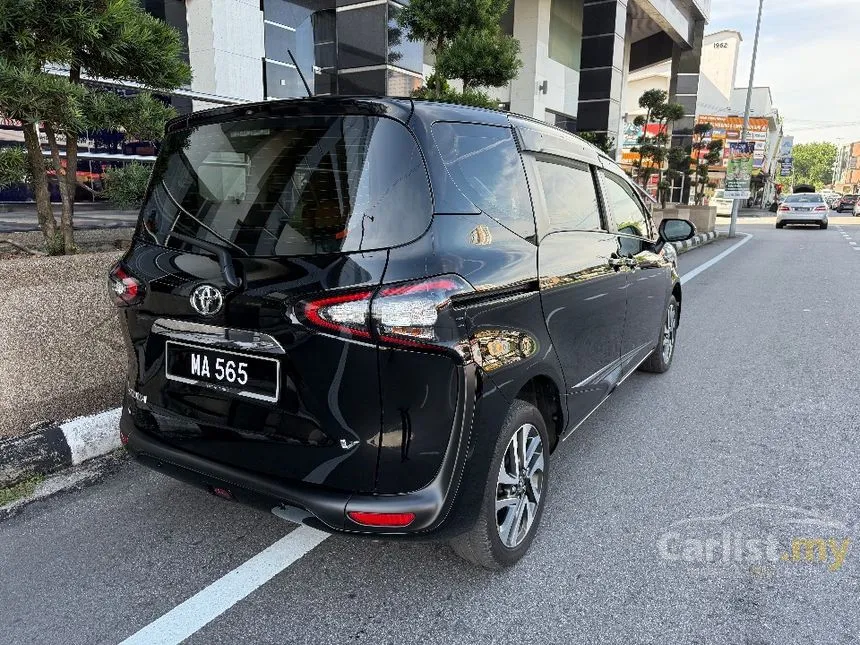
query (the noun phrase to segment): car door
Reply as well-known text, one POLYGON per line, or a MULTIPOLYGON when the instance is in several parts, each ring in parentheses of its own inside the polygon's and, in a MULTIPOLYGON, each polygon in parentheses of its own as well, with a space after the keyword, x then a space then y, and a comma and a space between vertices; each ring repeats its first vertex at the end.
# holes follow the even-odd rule
POLYGON ((635 189, 627 178, 610 170, 600 169, 598 173, 601 179, 604 202, 616 227, 621 257, 629 270, 626 274, 627 286, 627 305, 621 352, 621 361, 625 374, 635 367, 650 354, 656 343, 667 299, 672 287, 671 264, 661 255, 654 252, 655 231, 649 213, 637 195, 635 189))
POLYGON ((599 202, 594 168, 588 164, 566 158, 540 154, 532 157, 532 167, 538 188, 536 202, 541 237, 538 254, 538 266, 542 307, 549 334, 561 363, 566 383, 571 425, 575 425, 589 414, 611 390, 620 378, 620 358, 626 307, 626 270, 619 258, 619 238, 609 230, 599 202))

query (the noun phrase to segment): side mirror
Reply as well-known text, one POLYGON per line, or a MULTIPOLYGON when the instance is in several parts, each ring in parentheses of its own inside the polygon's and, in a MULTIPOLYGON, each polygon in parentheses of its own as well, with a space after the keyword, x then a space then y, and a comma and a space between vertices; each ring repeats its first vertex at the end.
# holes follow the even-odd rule
POLYGON ((660 239, 665 242, 680 242, 688 240, 695 236, 696 232, 695 226, 688 220, 669 218, 661 220, 658 231, 660 239))

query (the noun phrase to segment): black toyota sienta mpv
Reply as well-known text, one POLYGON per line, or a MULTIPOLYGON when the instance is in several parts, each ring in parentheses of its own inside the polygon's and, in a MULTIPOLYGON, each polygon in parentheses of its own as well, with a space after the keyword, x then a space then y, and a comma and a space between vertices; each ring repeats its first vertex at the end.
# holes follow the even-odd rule
POLYGON ((672 242, 693 235, 690 223, 665 219, 657 232, 638 190, 606 155, 567 132, 508 113, 398 99, 319 98, 245 105, 197 113, 170 122, 131 247, 109 275, 122 321, 130 360, 120 436, 130 452, 144 464, 233 500, 301 509, 312 527, 355 534, 445 538, 470 561, 495 568, 514 564, 530 546, 545 506, 557 447, 638 367, 661 373, 671 366, 682 300, 672 242))

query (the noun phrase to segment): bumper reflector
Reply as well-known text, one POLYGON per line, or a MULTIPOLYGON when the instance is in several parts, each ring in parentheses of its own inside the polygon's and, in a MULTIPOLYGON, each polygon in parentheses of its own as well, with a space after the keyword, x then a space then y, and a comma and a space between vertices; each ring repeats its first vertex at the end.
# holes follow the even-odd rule
POLYGON ((350 511, 347 514, 350 519, 358 524, 370 527, 406 527, 414 521, 415 517, 415 513, 378 513, 355 511, 350 511))

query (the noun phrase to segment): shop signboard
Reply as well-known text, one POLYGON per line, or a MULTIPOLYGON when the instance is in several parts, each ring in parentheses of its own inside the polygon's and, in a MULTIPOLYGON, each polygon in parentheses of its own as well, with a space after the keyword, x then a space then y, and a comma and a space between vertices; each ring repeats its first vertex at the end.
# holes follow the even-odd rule
POLYGON ((729 147, 729 157, 727 163, 725 192, 724 197, 730 199, 748 199, 750 195, 750 181, 753 169, 753 158, 755 146, 754 142, 730 142, 729 147))

